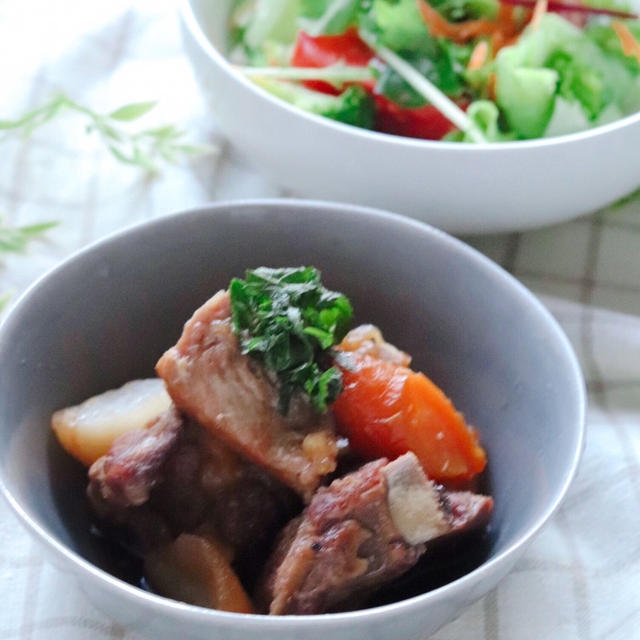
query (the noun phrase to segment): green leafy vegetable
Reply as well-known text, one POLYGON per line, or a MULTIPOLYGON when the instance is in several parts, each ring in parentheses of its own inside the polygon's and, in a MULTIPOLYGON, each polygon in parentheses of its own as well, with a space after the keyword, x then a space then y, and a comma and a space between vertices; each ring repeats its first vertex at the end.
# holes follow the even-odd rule
MULTIPOLYGON (((640 73, 640 61, 634 56, 628 56, 624 54, 620 40, 615 31, 610 25, 600 24, 595 23, 587 26, 584 31, 585 35, 601 48, 603 52, 614 57, 628 68, 632 73, 636 74, 640 73)), ((640 39, 640 24, 631 22, 625 23, 636 39, 640 39)))
POLYGON ((495 62, 497 85, 496 97, 498 105, 504 112, 509 125, 519 137, 528 138, 540 137, 544 133, 553 113, 557 85, 559 77, 558 72, 544 67, 545 63, 554 52, 559 51, 568 40, 579 37, 580 33, 579 29, 558 16, 546 14, 536 30, 527 30, 516 45, 505 48, 499 52, 495 62))
MULTIPOLYGON (((464 67, 471 53, 471 47, 457 45, 440 41, 432 40, 432 52, 428 55, 421 53, 404 52, 401 57, 408 62, 421 74, 448 96, 455 97, 461 95, 465 87, 463 75, 464 67)), ((419 93, 391 66, 385 65, 382 70, 376 86, 376 92, 381 93, 399 105, 406 108, 414 108, 423 106, 429 102, 419 93)))
POLYGON ((373 127, 374 121, 374 104, 373 99, 362 86, 351 86, 337 96, 330 95, 310 90, 302 86, 282 81, 272 78, 258 76, 253 78, 254 82, 274 95, 306 111, 345 123, 369 129, 373 127))
POLYGON ((388 48, 374 44, 373 47, 379 57, 405 79, 408 84, 434 106, 462 131, 466 133, 473 142, 481 143, 486 142, 485 136, 478 128, 475 122, 470 119, 463 110, 437 87, 421 74, 408 62, 388 48))
POLYGON ((495 60, 497 80, 497 103, 504 113, 507 121, 520 138, 535 138, 544 134, 553 115, 557 96, 568 103, 577 102, 581 106, 587 119, 596 124, 613 106, 623 113, 635 111, 640 105, 640 84, 636 75, 606 52, 581 30, 557 15, 547 14, 542 19, 537 30, 527 30, 516 45, 502 49, 495 60))
POLYGON ((0 130, 21 132, 23 137, 29 137, 34 130, 42 126, 63 112, 76 112, 88 118, 87 132, 96 132, 112 154, 119 161, 151 171, 158 171, 160 161, 175 163, 187 156, 211 152, 212 148, 206 145, 197 145, 185 143, 183 139, 186 133, 174 125, 166 125, 132 132, 121 125, 138 119, 146 114, 155 106, 156 102, 143 102, 127 104, 107 114, 100 114, 74 101, 64 94, 57 94, 50 101, 14 120, 0 120, 0 130))
POLYGON ((246 12, 244 21, 236 16, 233 20, 242 25, 242 35, 244 43, 249 49, 256 49, 260 47, 268 40, 284 43, 292 42, 295 38, 298 28, 297 21, 300 9, 300 0, 258 0, 254 4, 251 12, 246 12))
MULTIPOLYGON (((483 132, 488 142, 502 142, 511 140, 515 137, 513 133, 507 133, 502 130, 499 123, 499 111, 495 103, 488 100, 477 100, 470 105, 467 110, 467 115, 477 126, 483 132)), ((468 135, 462 140, 471 141, 468 135)))
POLYGON ((246 270, 245 279, 233 278, 229 287, 234 328, 239 337, 243 352, 256 358, 269 370, 277 375, 280 385, 280 411, 286 415, 293 393, 305 392, 315 409, 323 413, 342 390, 342 377, 338 368, 327 365, 327 351, 345 336, 352 317, 352 308, 348 299, 342 294, 328 290, 322 286, 319 272, 312 267, 274 269, 262 267, 255 270, 246 270))
POLYGON ((547 66, 557 72, 559 77, 558 94, 569 101, 576 100, 581 104, 587 117, 592 120, 596 118, 610 101, 612 96, 607 91, 602 73, 598 70, 580 63, 565 51, 557 51, 548 59, 547 66))
POLYGON ((486 19, 493 20, 497 15, 499 4, 498 0, 431 0, 430 4, 449 21, 454 22, 475 19, 486 19))
POLYGON ((313 36, 324 34, 330 35, 343 33, 348 28, 356 23, 360 4, 360 0, 301 0, 302 7, 300 25, 307 33, 313 36))
POLYGON ((362 0, 359 24, 360 31, 365 33, 368 42, 375 41, 378 45, 386 47, 396 52, 410 52, 428 54, 433 51, 433 39, 420 15, 417 4, 415 0, 362 0))

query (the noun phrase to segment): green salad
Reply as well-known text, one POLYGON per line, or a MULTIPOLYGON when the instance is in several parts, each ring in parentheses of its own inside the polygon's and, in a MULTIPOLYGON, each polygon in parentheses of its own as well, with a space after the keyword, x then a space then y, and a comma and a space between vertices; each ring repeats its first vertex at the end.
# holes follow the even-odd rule
POLYGON ((529 139, 576 132, 610 122, 640 110, 640 19, 626 6, 610 0, 513 0, 234 0, 231 16, 231 60, 244 74, 267 91, 304 110, 351 125, 397 135, 436 140, 490 142, 529 139))

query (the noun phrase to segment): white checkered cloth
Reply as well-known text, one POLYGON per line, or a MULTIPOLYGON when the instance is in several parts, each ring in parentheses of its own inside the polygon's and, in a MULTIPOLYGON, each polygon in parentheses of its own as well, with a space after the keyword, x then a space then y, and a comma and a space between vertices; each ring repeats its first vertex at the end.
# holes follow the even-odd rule
MULTIPOLYGON (((437 640, 629 640, 640 637, 640 199, 590 217, 540 231, 474 239, 470 241, 538 293, 566 330, 581 360, 589 390, 587 446, 579 474, 561 508, 501 586, 436 635, 437 640)), ((8 257, 0 265, 0 294, 9 288, 19 292, 59 260, 90 241, 120 227, 209 200, 281 195, 281 191, 241 164, 217 134, 202 105, 181 48, 174 2, 112 0, 107 2, 0 0, 0 118, 11 118, 42 103, 59 88, 77 100, 105 112, 130 101, 159 99, 159 107, 148 118, 182 124, 195 142, 218 142, 220 154, 177 167, 169 167, 154 181, 112 159, 94 138, 85 134, 79 118, 69 116, 51 123, 27 140, 7 136, 0 141, 0 210, 15 225, 57 218, 62 224, 25 256, 8 257)), ((72 580, 47 564, 5 504, 0 500, 0 640, 63 640, 140 638, 106 617, 89 603, 72 580)))

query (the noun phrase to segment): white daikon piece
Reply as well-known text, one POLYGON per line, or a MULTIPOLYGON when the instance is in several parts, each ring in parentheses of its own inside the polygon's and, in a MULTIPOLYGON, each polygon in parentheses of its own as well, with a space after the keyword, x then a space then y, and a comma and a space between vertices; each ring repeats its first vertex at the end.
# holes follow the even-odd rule
POLYGON ((64 449, 85 465, 89 466, 100 457, 108 452, 114 440, 120 435, 129 431, 145 429, 163 412, 172 404, 162 379, 133 380, 118 389, 110 390, 90 398, 79 405, 66 408, 55 412, 52 417, 52 428, 64 449))

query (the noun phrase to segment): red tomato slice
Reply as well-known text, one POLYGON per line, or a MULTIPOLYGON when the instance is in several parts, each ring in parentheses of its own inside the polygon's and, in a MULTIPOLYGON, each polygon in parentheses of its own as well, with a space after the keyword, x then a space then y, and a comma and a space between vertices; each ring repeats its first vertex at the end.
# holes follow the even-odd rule
POLYGON ((431 105, 415 108, 402 108, 385 96, 374 94, 376 105, 376 129, 382 132, 397 135, 422 139, 439 140, 456 128, 437 108, 431 105))
MULTIPOLYGON (((356 29, 352 28, 340 35, 324 35, 313 37, 301 30, 298 34, 291 61, 293 67, 321 68, 337 64, 359 66, 367 66, 374 56, 374 52, 359 37, 356 29)), ((408 137, 439 140, 456 127, 432 105, 413 109, 403 108, 384 96, 374 94, 376 105, 376 129, 382 132, 408 137)), ((304 84, 310 89, 334 95, 341 93, 331 84, 321 81, 305 81, 304 84)), ((360 83, 373 94, 375 84, 373 80, 360 83)))
MULTIPOLYGON (((367 66, 374 55, 373 51, 359 38, 356 30, 352 28, 340 35, 325 35, 313 37, 301 30, 298 35, 291 62, 293 67, 325 67, 341 63, 346 65, 361 66, 367 66)), ((308 81, 304 84, 311 89, 333 94, 340 93, 330 84, 319 81, 308 81)), ((373 89, 373 81, 368 88, 373 89)))

